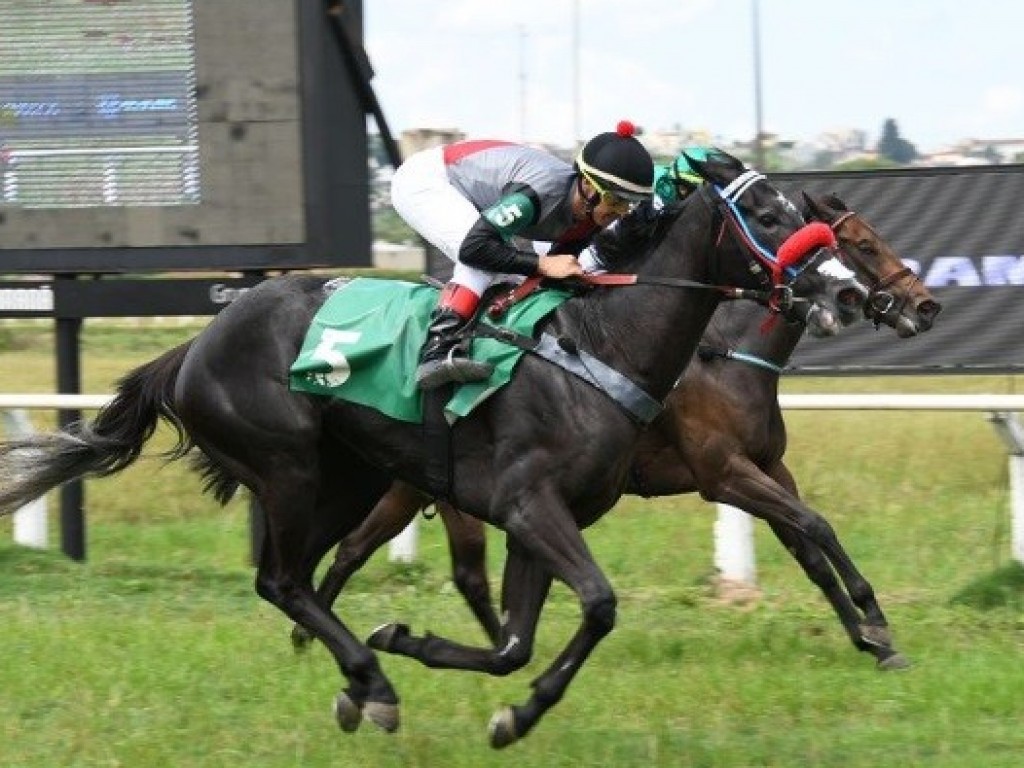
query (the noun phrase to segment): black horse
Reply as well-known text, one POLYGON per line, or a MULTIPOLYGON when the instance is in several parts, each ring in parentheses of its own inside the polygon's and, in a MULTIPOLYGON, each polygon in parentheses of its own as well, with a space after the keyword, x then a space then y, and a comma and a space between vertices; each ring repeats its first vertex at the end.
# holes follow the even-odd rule
MULTIPOLYGON (((135 460, 161 417, 181 430, 175 457, 194 447, 211 491, 225 502, 240 483, 250 489, 266 514, 267 531, 256 574, 256 592, 320 639, 332 653, 349 685, 334 702, 340 727, 354 731, 363 716, 388 731, 398 726, 398 697, 373 653, 314 595, 313 570, 329 549, 360 524, 396 477, 420 488, 428 485, 430 456, 419 425, 390 419, 372 408, 289 390, 288 373, 314 315, 325 299, 323 278, 288 276, 266 281, 222 311, 199 336, 131 372, 120 382, 115 399, 90 425, 0 445, 0 513, 9 512, 52 487, 84 474, 114 474, 135 460)), ((461 509, 508 532, 504 598, 508 616, 498 648, 466 648, 439 638, 390 637, 388 642, 432 665, 508 674, 530 660, 538 615, 553 577, 566 583, 580 599, 583 621, 564 651, 534 682, 527 703, 499 710, 491 722, 491 745, 503 747, 527 733, 562 695, 597 643, 614 627, 616 599, 610 584, 588 551, 581 532, 614 505, 623 490, 641 425, 604 391, 529 354, 522 359, 511 382, 452 428, 453 483, 450 497, 461 509)), ((723 298, 722 285, 763 289, 782 281, 795 293, 826 301, 832 280, 816 267, 829 256, 793 206, 765 179, 723 152, 698 165, 707 189, 637 232, 624 267, 640 276, 630 288, 601 288, 563 303, 539 328, 567 349, 585 351, 620 372, 657 402, 665 399, 693 354, 704 327, 723 298)))
MULTIPOLYGON (((699 491, 705 499, 734 505, 765 521, 832 605, 854 646, 873 655, 883 670, 906 666, 906 657, 894 650, 888 625, 871 586, 856 567, 825 520, 800 500, 794 479, 785 464, 786 428, 778 401, 778 379, 805 330, 803 324, 779 324, 765 332, 765 310, 749 302, 731 302, 718 307, 702 338, 697 356, 666 400, 666 408, 639 440, 629 477, 628 492, 649 497, 699 491), (824 548, 815 543, 816 538, 829 542, 824 548), (817 537, 803 532, 818 529, 817 537)), ((893 327, 901 338, 929 330, 942 307, 919 279, 866 221, 833 195, 817 199, 804 195, 805 217, 826 223, 834 230, 846 260, 871 288, 863 309, 868 320, 893 327)), ((346 581, 379 547, 399 533, 432 499, 406 484, 397 483, 362 525, 341 543, 319 591, 328 606, 333 603, 346 581)), ((500 622, 491 600, 485 561, 486 540, 482 524, 442 502, 436 505, 449 539, 454 582, 491 640, 499 642, 500 622)), ((298 624, 292 631, 293 644, 301 648, 312 638, 298 624)))

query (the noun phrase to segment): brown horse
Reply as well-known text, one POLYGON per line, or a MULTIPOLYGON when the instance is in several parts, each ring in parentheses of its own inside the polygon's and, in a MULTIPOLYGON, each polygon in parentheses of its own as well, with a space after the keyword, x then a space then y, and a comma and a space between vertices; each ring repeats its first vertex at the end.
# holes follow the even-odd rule
MULTIPOLYGON (((830 602, 855 647, 873 654, 882 669, 906 667, 906 658, 894 650, 886 619, 870 586, 839 543, 828 521, 801 501, 792 475, 783 460, 787 438, 778 398, 778 377, 804 330, 800 326, 780 324, 767 334, 760 330, 766 315, 759 307, 743 302, 721 305, 704 333, 699 352, 666 402, 665 411, 641 437, 629 477, 628 492, 650 498, 698 491, 706 500, 730 504, 764 520, 830 602), (806 532, 813 528, 831 545, 819 548, 806 532)), ((833 195, 817 200, 805 195, 806 216, 831 225, 845 255, 861 279, 872 285, 864 312, 870 320, 892 326, 902 338, 928 330, 942 307, 869 224, 833 195)), ((329 605, 346 582, 379 547, 399 533, 431 500, 407 485, 398 483, 360 527, 342 542, 318 592, 329 605)), ((485 567, 485 533, 482 524, 445 503, 437 503, 449 540, 455 583, 492 641, 498 641, 500 624, 492 604, 485 567)), ((302 626, 293 627, 292 642, 301 649, 310 639, 302 626)))

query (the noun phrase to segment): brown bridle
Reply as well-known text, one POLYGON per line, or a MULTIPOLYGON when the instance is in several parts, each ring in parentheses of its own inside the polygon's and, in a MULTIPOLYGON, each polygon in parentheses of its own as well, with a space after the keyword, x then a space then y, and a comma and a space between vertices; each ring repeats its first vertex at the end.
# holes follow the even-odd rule
MULTIPOLYGON (((910 278, 911 282, 897 310, 897 315, 902 314, 909 300, 911 290, 920 278, 910 267, 903 267, 884 277, 871 278, 872 283, 869 287, 869 293, 864 304, 864 312, 866 317, 874 322, 877 329, 884 316, 893 309, 896 299, 890 290, 897 282, 906 277, 910 278)), ((847 211, 829 224, 837 239, 841 239, 840 226, 858 215, 853 211, 847 211)), ((864 263, 852 255, 842 251, 864 275, 873 275, 873 270, 867 268, 864 263)), ((869 226, 861 219, 861 225, 873 232, 869 226)))

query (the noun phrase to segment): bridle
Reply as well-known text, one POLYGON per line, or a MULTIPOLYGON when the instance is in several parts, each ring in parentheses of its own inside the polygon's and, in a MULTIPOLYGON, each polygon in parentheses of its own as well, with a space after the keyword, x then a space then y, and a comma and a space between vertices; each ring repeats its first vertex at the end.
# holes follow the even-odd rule
MULTIPOLYGON (((793 238, 802 237, 807 246, 799 248, 802 252, 798 259, 788 259, 782 255, 786 247, 785 242, 776 254, 760 243, 751 231, 736 204, 745 193, 758 182, 767 180, 766 176, 753 169, 747 169, 723 188, 712 183, 703 185, 697 191, 704 203, 718 210, 722 222, 717 239, 719 244, 728 230, 750 257, 751 270, 760 269, 770 297, 767 306, 776 314, 786 315, 792 312, 796 300, 791 285, 813 260, 812 249, 824 247, 835 249, 834 232, 826 238, 819 233, 811 233, 812 227, 806 226, 789 237, 793 238), (782 282, 783 272, 789 276, 789 281, 782 282)), ((791 316, 786 319, 806 320, 805 316, 791 316)), ((808 308, 813 303, 808 301, 808 308)))
MULTIPOLYGON (((912 289, 921 278, 910 268, 905 266, 884 277, 874 277, 874 270, 870 268, 860 259, 845 250, 841 249, 843 256, 851 261, 860 274, 868 277, 872 283, 868 286, 869 293, 864 303, 864 313, 866 318, 872 321, 876 329, 880 327, 886 315, 895 309, 897 314, 903 314, 908 302, 912 289), (910 284, 898 306, 896 296, 889 290, 903 278, 910 278, 910 284)), ((855 211, 847 211, 828 224, 838 239, 841 239, 840 228, 856 216, 861 225, 872 231, 869 225, 859 218, 855 211)), ((850 250, 856 252, 856 246, 850 250)))

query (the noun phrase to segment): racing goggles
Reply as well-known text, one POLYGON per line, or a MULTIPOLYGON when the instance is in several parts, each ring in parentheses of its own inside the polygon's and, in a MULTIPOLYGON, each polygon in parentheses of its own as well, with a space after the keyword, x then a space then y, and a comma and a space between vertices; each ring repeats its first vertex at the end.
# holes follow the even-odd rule
POLYGON ((581 169, 582 174, 599 195, 600 203, 613 212, 622 215, 628 214, 639 201, 628 199, 617 193, 609 190, 604 187, 595 180, 593 176, 586 171, 581 169))

